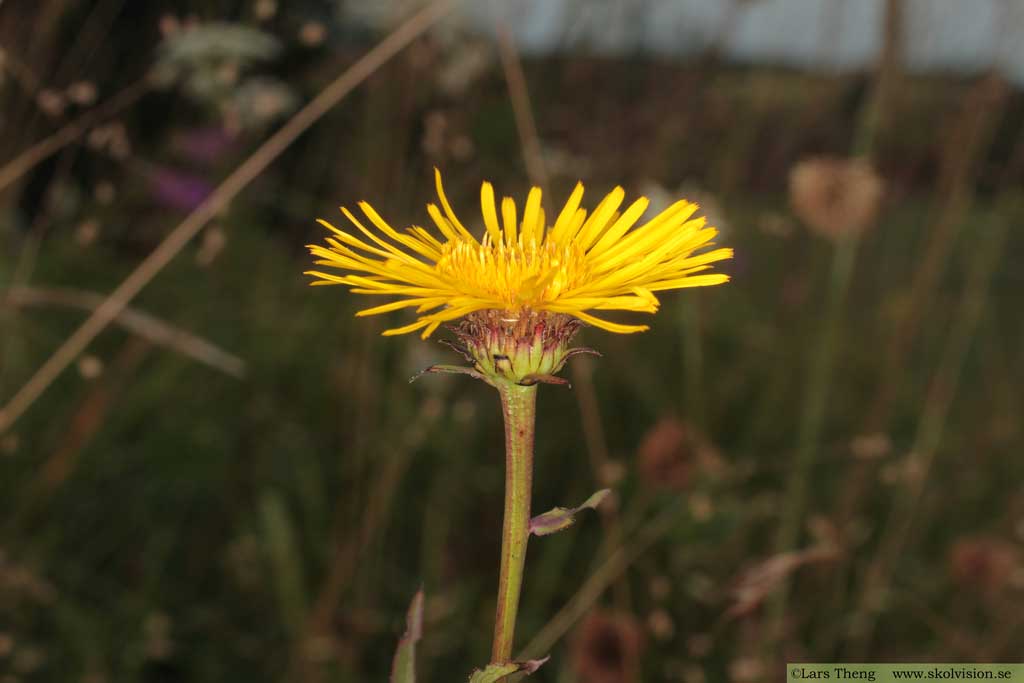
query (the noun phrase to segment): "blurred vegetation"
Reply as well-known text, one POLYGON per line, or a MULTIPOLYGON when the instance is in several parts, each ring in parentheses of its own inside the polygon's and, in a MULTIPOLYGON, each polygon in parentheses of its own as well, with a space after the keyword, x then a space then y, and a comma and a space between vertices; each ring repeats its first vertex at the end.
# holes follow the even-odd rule
MULTIPOLYGON (((649 333, 624 338, 587 329, 583 341, 605 355, 576 367, 573 391, 544 387, 540 397, 535 508, 576 504, 601 485, 613 486, 618 502, 566 532, 531 543, 519 637, 524 646, 569 602, 581 609, 555 619, 541 682, 780 680, 785 661, 1008 661, 1024 650, 1024 461, 1020 459, 1024 333, 1022 317, 1024 97, 993 75, 972 79, 908 76, 888 64, 893 86, 877 121, 864 123, 878 82, 876 73, 814 74, 728 65, 711 52, 692 63, 568 56, 524 61, 546 171, 557 202, 582 178, 592 200, 620 182, 631 195, 697 198, 736 254, 727 287, 667 294, 649 333), (865 125, 873 125, 870 157, 886 188, 881 211, 858 243, 848 295, 828 311, 835 242, 806 228, 787 198, 789 170, 804 158, 855 152, 865 125), (838 320, 813 458, 801 465, 794 457, 823 326, 832 314, 838 320), (780 547, 776 539, 796 467, 806 467, 807 505, 791 509, 799 525, 797 547, 780 547), (788 600, 773 614, 770 596, 791 581, 788 600)), ((394 224, 425 223, 434 166, 441 167, 459 215, 470 217, 483 178, 516 197, 529 188, 516 121, 495 45, 449 21, 378 70, 259 177, 130 304, 149 321, 191 334, 148 335, 113 324, 0 438, 0 681, 384 681, 409 599, 422 584, 427 596, 420 666, 423 681, 457 678, 487 660, 497 574, 503 471, 500 413, 493 390, 458 377, 408 378, 451 354, 434 342, 377 336, 389 321, 352 318, 360 303, 341 289, 308 289, 304 244, 323 238, 313 220, 366 197, 394 224)), ((7 402, 84 318, 80 294, 107 294, 276 127, 381 37, 381 29, 329 3, 73 3, 55 0, 0 7, 2 165, 152 75, 136 98, 0 188, 0 401, 7 402)))

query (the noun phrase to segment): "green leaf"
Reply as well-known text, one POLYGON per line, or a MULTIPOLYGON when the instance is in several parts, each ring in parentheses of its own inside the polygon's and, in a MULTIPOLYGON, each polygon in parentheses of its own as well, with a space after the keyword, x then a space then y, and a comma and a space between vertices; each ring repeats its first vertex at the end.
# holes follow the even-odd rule
POLYGON ((410 605, 407 615, 407 628, 398 645, 393 661, 392 670, 390 679, 391 683, 415 683, 415 657, 416 643, 422 638, 422 629, 424 596, 421 588, 414 597, 410 605))
POLYGON ((530 660, 522 662, 510 662, 502 664, 490 664, 482 670, 478 669, 474 670, 469 679, 469 683, 495 683, 510 675, 518 672, 522 672, 528 675, 534 672, 550 658, 546 657, 538 660, 530 660))
POLYGON ((596 492, 577 508, 571 508, 557 507, 531 519, 529 527, 530 532, 538 536, 549 535, 565 529, 574 524, 576 514, 584 509, 594 509, 612 493, 609 489, 603 489, 596 492))
POLYGON ((284 623, 292 633, 296 633, 301 629, 307 610, 307 599, 301 550, 296 538, 294 521, 283 498, 277 491, 269 490, 263 494, 260 504, 263 528, 278 600, 284 623))

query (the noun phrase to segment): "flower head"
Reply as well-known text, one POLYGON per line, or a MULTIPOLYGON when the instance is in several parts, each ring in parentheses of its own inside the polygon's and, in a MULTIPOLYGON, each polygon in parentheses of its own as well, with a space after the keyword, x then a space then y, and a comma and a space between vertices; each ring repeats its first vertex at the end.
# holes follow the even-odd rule
POLYGON ((578 679, 590 683, 629 683, 634 680, 644 645, 643 632, 639 623, 633 616, 623 613, 610 613, 595 609, 579 626, 571 645, 571 662, 578 679))
POLYGON ((820 157, 803 160, 792 169, 789 180, 791 203, 795 213, 815 232, 832 240, 851 235, 859 235, 871 226, 877 216, 884 192, 884 184, 868 162, 861 159, 847 159, 820 157))
POLYGON ((721 469, 722 463, 718 452, 703 433, 692 424, 672 417, 660 419, 645 435, 637 450, 637 469, 642 483, 650 489, 666 491, 684 491, 696 475, 713 474, 721 469))
POLYGON ((491 183, 484 182, 481 189, 482 220, 486 230, 480 240, 458 219, 446 198, 438 171, 435 178, 441 207, 431 203, 426 207, 442 238, 417 225, 397 232, 366 202, 358 203, 370 225, 366 225, 344 206, 341 210, 359 233, 344 231, 321 219, 320 223, 333 232, 325 245, 309 245, 319 264, 342 272, 309 271, 316 285, 347 284, 355 294, 394 296, 397 300, 362 310, 357 315, 372 315, 412 307, 419 317, 410 324, 383 332, 386 336, 419 330, 426 339, 442 324, 482 311, 497 311, 505 321, 516 322, 532 313, 565 315, 612 332, 629 333, 647 330, 647 325, 615 323, 590 312, 616 310, 656 313, 659 291, 724 283, 729 276, 705 273, 711 263, 732 257, 727 247, 695 253, 710 244, 717 231, 704 225, 704 218, 693 218, 698 206, 682 199, 638 227, 649 201, 642 196, 620 212, 625 195, 618 186, 589 213, 580 206, 584 189, 579 183, 551 224, 541 202, 541 189, 532 188, 520 213, 513 199, 505 197, 498 206, 491 183))

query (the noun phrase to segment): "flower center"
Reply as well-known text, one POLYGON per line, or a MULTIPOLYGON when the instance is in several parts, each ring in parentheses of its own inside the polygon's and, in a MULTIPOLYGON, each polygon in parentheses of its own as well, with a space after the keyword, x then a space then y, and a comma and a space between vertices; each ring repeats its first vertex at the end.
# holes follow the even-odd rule
POLYGON ((487 234, 480 244, 463 241, 452 241, 445 244, 441 258, 437 262, 436 271, 463 292, 477 296, 483 295, 501 302, 507 310, 519 310, 555 300, 561 293, 585 282, 589 273, 583 252, 576 244, 541 243, 531 239, 527 245, 521 241, 508 246, 503 241, 495 245, 487 234))

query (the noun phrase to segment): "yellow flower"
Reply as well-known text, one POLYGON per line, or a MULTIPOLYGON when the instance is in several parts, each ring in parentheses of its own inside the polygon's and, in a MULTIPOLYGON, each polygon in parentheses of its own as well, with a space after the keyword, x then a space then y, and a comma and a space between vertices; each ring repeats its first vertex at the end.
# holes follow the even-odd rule
POLYGON ((363 237, 318 220, 334 234, 322 245, 308 245, 318 265, 339 269, 341 274, 307 270, 316 279, 311 285, 348 285, 357 294, 395 296, 396 300, 359 311, 358 316, 372 315, 412 307, 419 316, 412 324, 384 331, 387 336, 420 330, 426 339, 442 324, 482 311, 499 311, 509 322, 537 312, 566 315, 611 332, 630 333, 649 329, 644 325, 614 323, 589 312, 618 310, 656 313, 659 303, 654 292, 725 283, 728 275, 704 273, 711 263, 732 257, 728 247, 695 253, 711 245, 717 231, 693 216, 699 206, 682 199, 637 227, 650 202, 642 196, 620 212, 625 192, 618 186, 589 214, 579 206, 585 189, 579 182, 551 225, 547 222, 539 188, 531 188, 520 217, 515 202, 506 196, 497 207, 491 183, 484 182, 481 189, 482 218, 486 231, 479 241, 456 216, 444 193, 439 172, 435 174, 441 208, 431 203, 426 207, 442 238, 417 225, 400 232, 393 228, 366 202, 358 203, 372 227, 368 227, 346 208, 340 209, 363 237))

